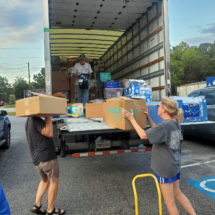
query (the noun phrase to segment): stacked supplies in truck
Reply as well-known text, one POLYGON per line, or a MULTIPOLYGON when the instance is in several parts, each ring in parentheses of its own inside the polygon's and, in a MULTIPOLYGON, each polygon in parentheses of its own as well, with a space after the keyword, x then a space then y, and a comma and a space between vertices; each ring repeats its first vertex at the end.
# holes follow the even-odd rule
POLYGON ((104 97, 107 98, 111 98, 118 97, 122 96, 123 90, 123 88, 121 88, 121 85, 119 81, 108 81, 104 82, 104 97))
POLYGON ((123 80, 122 83, 123 84, 125 89, 124 90, 124 95, 129 98, 133 98, 146 99, 147 102, 151 102, 152 101, 151 97, 152 91, 151 86, 148 86, 144 80, 129 79, 127 80, 123 80))

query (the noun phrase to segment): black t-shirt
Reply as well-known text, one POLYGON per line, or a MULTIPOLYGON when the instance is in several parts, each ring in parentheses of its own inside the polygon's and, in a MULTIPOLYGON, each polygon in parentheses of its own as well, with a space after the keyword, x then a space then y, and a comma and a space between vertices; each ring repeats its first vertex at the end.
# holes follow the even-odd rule
POLYGON ((42 135, 41 132, 45 127, 46 123, 44 120, 38 117, 29 117, 26 122, 25 126, 26 134, 33 162, 35 166, 39 164, 41 162, 47 162, 53 160, 57 158, 54 145, 53 138, 42 135))

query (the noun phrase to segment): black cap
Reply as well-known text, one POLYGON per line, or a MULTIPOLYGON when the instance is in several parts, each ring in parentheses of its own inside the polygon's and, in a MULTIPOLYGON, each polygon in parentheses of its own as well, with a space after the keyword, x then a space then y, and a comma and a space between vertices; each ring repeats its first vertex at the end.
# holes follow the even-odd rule
POLYGON ((80 61, 82 59, 86 59, 85 55, 83 54, 81 55, 80 56, 80 61))

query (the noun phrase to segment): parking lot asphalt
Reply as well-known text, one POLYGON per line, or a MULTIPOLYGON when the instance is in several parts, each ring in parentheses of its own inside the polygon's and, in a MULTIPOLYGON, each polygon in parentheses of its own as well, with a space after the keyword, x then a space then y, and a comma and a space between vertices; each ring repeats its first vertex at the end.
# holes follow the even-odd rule
MULTIPOLYGON (((57 208, 62 208, 67 210, 66 214, 77 215, 128 215, 135 214, 134 205, 134 197, 132 187, 132 180, 137 174, 151 173, 150 164, 151 152, 141 152, 137 153, 130 153, 90 157, 72 158, 70 154, 64 158, 58 157, 60 168, 60 177, 59 190, 56 205, 57 208)), ((25 135, 24 126, 26 118, 22 118, 10 117, 12 125, 11 140, 11 147, 7 150, 0 150, 0 180, 10 206, 12 215, 27 215, 31 214, 30 210, 35 200, 36 192, 40 179, 33 165, 25 135)), ((182 192, 189 198, 198 215, 210 215, 215 214, 215 200, 206 195, 186 182, 188 180, 198 179, 211 176, 215 176, 215 143, 207 140, 190 138, 191 139, 185 139, 182 145, 182 164, 180 185, 182 192), (209 163, 204 163, 208 161, 212 161, 209 163)), ((143 179, 138 179, 136 183, 139 202, 139 214, 150 215, 159 214, 158 207, 158 197, 156 188, 152 178, 145 178, 143 179)), ((177 202, 180 215, 187 214, 177 202)), ((168 214, 164 201, 162 199, 163 207, 163 215, 168 214)), ((47 200, 47 192, 43 199, 43 201, 47 200)), ((47 209, 47 203, 43 203, 43 207, 47 209)))

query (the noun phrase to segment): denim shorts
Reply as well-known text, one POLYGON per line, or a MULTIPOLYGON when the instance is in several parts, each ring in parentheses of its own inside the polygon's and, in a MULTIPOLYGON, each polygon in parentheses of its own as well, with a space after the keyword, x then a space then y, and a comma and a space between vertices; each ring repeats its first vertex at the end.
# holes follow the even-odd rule
POLYGON ((159 176, 155 173, 154 174, 154 175, 157 179, 159 184, 160 183, 172 183, 180 179, 180 171, 177 175, 172 178, 163 178, 159 176))

